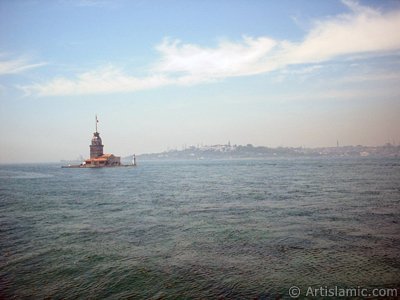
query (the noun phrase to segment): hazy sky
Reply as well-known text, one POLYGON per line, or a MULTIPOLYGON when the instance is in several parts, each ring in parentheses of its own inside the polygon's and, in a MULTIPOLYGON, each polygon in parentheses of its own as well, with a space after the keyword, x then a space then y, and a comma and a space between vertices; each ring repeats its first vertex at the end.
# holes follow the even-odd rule
POLYGON ((342 144, 377 145, 392 142, 400 143, 400 1, 378 1, 288 0, 164 1, 93 0, 11 1, 1 0, 0 5, 0 163, 54 161, 89 155, 89 145, 94 129, 94 115, 99 114, 99 131, 105 145, 105 152, 123 156, 135 153, 157 152, 186 145, 232 143, 271 146, 335 146, 337 140, 342 144))

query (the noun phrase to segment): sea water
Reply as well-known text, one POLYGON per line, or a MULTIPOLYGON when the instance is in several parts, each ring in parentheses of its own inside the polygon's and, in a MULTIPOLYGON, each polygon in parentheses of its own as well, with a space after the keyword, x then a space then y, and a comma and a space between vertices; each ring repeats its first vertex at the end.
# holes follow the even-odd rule
POLYGON ((52 299, 125 299, 272 299, 288 296, 288 288, 295 285, 301 288, 325 286, 356 287, 400 287, 400 158, 277 158, 264 160, 164 161, 141 162, 137 168, 63 169, 57 164, 1 165, 0 173, 0 298, 52 299))

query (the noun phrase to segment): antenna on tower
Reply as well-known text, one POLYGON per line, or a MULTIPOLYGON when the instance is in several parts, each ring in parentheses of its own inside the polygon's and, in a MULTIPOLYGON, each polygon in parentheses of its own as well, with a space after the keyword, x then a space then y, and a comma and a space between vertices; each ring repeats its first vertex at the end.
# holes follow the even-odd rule
POLYGON ((99 122, 97 117, 97 113, 95 116, 95 122, 96 134, 98 131, 98 122, 99 122))

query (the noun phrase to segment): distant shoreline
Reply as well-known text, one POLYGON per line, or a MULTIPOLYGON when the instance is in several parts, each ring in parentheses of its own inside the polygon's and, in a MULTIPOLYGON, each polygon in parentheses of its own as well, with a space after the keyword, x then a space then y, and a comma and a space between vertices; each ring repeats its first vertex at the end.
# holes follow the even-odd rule
MULTIPOLYGON (((352 157, 400 157, 400 145, 395 146, 391 144, 387 144, 382 146, 364 146, 360 145, 354 146, 323 147, 315 148, 293 147, 283 147, 271 148, 263 146, 254 146, 250 144, 246 145, 233 145, 227 144, 225 145, 197 146, 192 146, 179 150, 175 149, 157 153, 149 153, 137 155, 139 160, 196 160, 219 159, 254 159, 288 157, 352 157)), ((128 156, 123 160, 130 160, 132 156, 128 156)))

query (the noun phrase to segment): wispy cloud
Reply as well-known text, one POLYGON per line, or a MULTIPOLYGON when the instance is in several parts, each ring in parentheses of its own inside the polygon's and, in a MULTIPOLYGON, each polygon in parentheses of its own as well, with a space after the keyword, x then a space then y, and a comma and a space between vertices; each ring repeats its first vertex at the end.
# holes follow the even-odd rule
POLYGON ((385 13, 366 7, 360 6, 357 2, 349 1, 343 1, 351 9, 351 13, 338 16, 334 18, 316 22, 313 29, 309 32, 303 41, 299 43, 282 42, 282 57, 285 59, 287 64, 296 64, 322 62, 343 55, 365 53, 394 51, 400 49, 400 37, 398 33, 398 28, 400 28, 400 11, 394 11, 385 13))
POLYGON ((400 49, 400 36, 397 31, 400 26, 400 11, 390 12, 385 14, 367 7, 360 6, 357 2, 349 1, 343 1, 352 12, 317 22, 302 41, 298 43, 287 41, 274 40, 267 37, 255 38, 245 37, 241 43, 221 43, 215 48, 202 48, 196 45, 188 44, 182 44, 178 41, 165 41, 157 47, 162 57, 156 70, 163 72, 174 73, 183 72, 189 74, 202 75, 206 77, 218 77, 241 76, 263 73, 283 68, 291 65, 308 64, 325 62, 343 55, 393 51, 400 49))
POLYGON ((226 41, 222 42, 215 48, 206 48, 190 44, 183 44, 177 40, 171 41, 166 39, 156 48, 161 55, 161 59, 156 65, 154 70, 162 73, 180 73, 187 74, 209 78, 216 78, 236 76, 251 75, 257 69, 257 65, 270 53, 277 44, 275 40, 265 37, 256 38, 248 37, 244 37, 242 41, 234 43, 226 41))
POLYGON ((76 6, 81 7, 87 7, 91 8, 96 7, 101 8, 106 7, 110 7, 114 6, 116 1, 106 0, 59 0, 59 2, 63 4, 76 6))
POLYGON ((308 66, 299 68, 295 68, 283 69, 281 72, 282 75, 297 75, 295 76, 302 75, 306 75, 311 73, 315 73, 315 71, 316 71, 323 68, 323 66, 321 65, 310 65, 312 66, 308 66))
POLYGON ((76 2, 78 6, 87 6, 92 7, 94 6, 101 7, 109 3, 109 1, 99 0, 80 0, 76 2))
POLYGON ((10 59, 5 59, 3 54, 1 57, 0 55, 0 75, 13 74, 21 73, 30 69, 37 68, 42 66, 46 64, 47 63, 40 62, 42 63, 32 63, 28 61, 28 60, 24 58, 10 59))
POLYGON ((389 83, 392 82, 400 82, 400 72, 396 72, 392 71, 386 72, 381 71, 379 72, 369 73, 365 74, 355 75, 346 76, 338 80, 338 82, 344 83, 371 82, 379 82, 377 81, 389 83))
MULTIPOLYGON (((398 32, 400 25, 400 10, 384 12, 368 7, 362 6, 357 2, 347 0, 342 2, 350 9, 348 13, 316 21, 301 42, 273 39, 269 37, 243 37, 241 41, 223 41, 213 48, 192 44, 185 44, 178 40, 164 39, 156 48, 160 55, 159 59, 150 67, 148 76, 140 78, 130 76, 125 72, 114 67, 108 67, 81 74, 72 79, 60 77, 47 82, 34 84, 23 88, 27 94, 44 96, 89 94, 100 93, 127 92, 155 88, 167 85, 182 85, 195 84, 237 76, 245 76, 266 73, 296 65, 305 65, 320 64, 343 56, 365 54, 371 55, 394 52, 400 50, 400 36, 398 32)), ((308 72, 318 68, 309 67, 308 72)))
POLYGON ((140 78, 129 76, 121 70, 113 66, 109 65, 109 66, 97 69, 97 70, 86 72, 78 75, 76 79, 56 78, 45 84, 34 84, 29 86, 21 87, 20 88, 25 91, 25 94, 30 95, 33 93, 40 96, 80 95, 91 94, 104 94, 116 92, 130 92, 159 87, 171 84, 171 79, 164 77, 161 75, 153 75, 148 77, 140 78))

